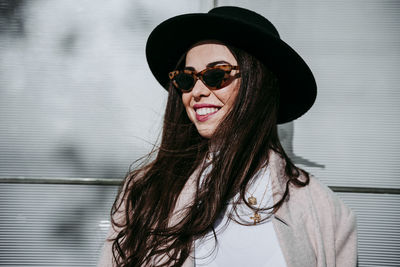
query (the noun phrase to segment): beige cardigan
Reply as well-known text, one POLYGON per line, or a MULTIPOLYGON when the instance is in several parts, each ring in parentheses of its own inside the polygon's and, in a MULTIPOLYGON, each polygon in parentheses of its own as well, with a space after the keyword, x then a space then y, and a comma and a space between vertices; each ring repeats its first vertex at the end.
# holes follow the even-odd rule
MULTIPOLYGON (((278 237, 281 248, 288 267, 348 267, 357 266, 357 239, 355 215, 330 189, 322 184, 315 177, 310 177, 310 183, 305 187, 290 186, 290 197, 276 213, 273 219, 273 225, 278 237)), ((270 155, 269 164, 271 172, 271 181, 274 203, 280 199, 285 189, 286 181, 284 172, 285 162, 277 153, 272 152, 270 155)), ((179 216, 179 210, 191 201, 195 189, 195 173, 189 179, 178 200, 176 209, 179 216)), ((98 267, 112 267, 111 242, 106 242, 99 262, 98 267)), ((193 258, 189 257, 183 266, 188 267, 194 266, 193 258)), ((111 228, 109 236, 115 234, 111 228)))

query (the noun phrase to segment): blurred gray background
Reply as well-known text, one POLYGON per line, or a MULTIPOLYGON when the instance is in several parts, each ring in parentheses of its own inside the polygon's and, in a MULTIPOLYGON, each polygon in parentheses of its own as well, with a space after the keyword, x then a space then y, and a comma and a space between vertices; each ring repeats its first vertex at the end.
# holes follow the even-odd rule
POLYGON ((359 232, 359 266, 400 266, 400 163, 400 104, 400 33, 400 0, 376 0, 251 0, 246 1, 164 0, 0 0, 0 266, 95 266, 109 223, 109 213, 118 185, 132 162, 150 151, 160 134, 162 117, 167 94, 150 74, 144 55, 146 38, 156 25, 171 16, 191 12, 206 12, 214 6, 235 5, 252 9, 266 16, 276 25, 282 38, 301 54, 313 71, 319 88, 317 100, 310 112, 294 122, 280 126, 280 135, 286 150, 298 165, 312 173, 338 193, 343 200, 357 212, 359 232))

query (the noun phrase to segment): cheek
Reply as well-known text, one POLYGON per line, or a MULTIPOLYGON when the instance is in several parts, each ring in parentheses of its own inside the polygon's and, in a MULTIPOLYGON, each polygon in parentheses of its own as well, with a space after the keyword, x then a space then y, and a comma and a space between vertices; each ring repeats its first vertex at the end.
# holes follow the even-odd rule
POLYGON ((190 104, 190 98, 189 93, 183 93, 182 96, 182 102, 185 108, 187 108, 190 104))
POLYGON ((232 106, 234 103, 238 94, 239 88, 239 83, 234 83, 236 84, 232 84, 229 86, 220 90, 215 91, 216 93, 217 98, 219 98, 221 102, 223 102, 225 105, 232 106))
POLYGON ((190 94, 192 93, 186 93, 182 94, 182 102, 184 106, 186 112, 190 120, 192 120, 190 112, 189 111, 191 98, 190 94))

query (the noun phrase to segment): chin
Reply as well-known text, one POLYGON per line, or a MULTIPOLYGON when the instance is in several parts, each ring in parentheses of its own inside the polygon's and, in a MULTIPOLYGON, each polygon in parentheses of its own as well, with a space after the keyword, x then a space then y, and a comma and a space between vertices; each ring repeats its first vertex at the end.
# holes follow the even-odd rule
POLYGON ((204 138, 210 139, 211 138, 213 134, 215 129, 198 129, 199 134, 204 138))

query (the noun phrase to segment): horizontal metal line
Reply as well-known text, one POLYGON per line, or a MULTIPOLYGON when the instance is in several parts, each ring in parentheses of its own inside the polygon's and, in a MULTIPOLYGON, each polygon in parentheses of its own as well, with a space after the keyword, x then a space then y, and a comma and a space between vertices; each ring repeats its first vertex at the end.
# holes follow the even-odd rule
MULTIPOLYGON (((58 184, 81 185, 108 185, 119 186, 124 179, 118 178, 36 178, 18 177, 16 178, 0 178, 0 183, 25 184, 58 184)), ((385 194, 400 194, 400 188, 385 188, 365 187, 343 186, 329 186, 334 192, 347 193, 362 193, 385 194)))
POLYGON ((330 186, 328 187, 334 191, 334 192, 347 193, 364 193, 383 194, 400 194, 400 188, 382 188, 366 187, 362 187, 344 186, 330 186))
POLYGON ((19 177, 15 178, 0 178, 0 183, 24 184, 57 184, 80 185, 114 185, 116 186, 121 184, 122 180, 121 178, 48 178, 44 177, 36 178, 19 177))

